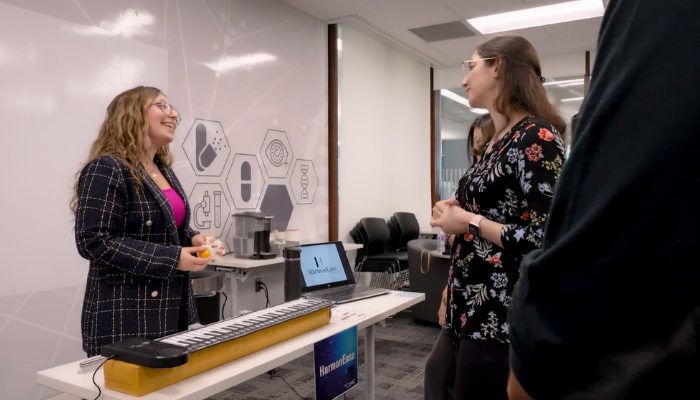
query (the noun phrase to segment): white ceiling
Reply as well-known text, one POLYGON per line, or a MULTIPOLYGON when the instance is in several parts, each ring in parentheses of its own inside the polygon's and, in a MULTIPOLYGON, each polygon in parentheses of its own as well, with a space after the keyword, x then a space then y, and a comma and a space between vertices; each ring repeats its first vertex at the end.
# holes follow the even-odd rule
MULTIPOLYGON (((328 23, 351 22, 361 26, 379 35, 421 58, 435 68, 458 66, 464 60, 470 57, 476 45, 495 35, 469 37, 428 43, 412 33, 408 29, 456 21, 465 22, 469 18, 533 7, 559 3, 564 0, 283 0, 288 4, 328 23)), ((527 38, 535 47, 541 57, 544 75, 552 77, 584 74, 584 51, 590 50, 593 56, 602 17, 546 26, 526 29, 509 32, 527 38)))
MULTIPOLYGON (((527 8, 559 3, 569 0, 283 0, 288 4, 328 23, 354 23, 382 37, 391 43, 413 54, 437 70, 435 89, 446 87, 464 98, 465 92, 458 86, 462 76, 461 62, 469 58, 478 44, 498 34, 482 35, 471 37, 428 43, 412 33, 409 29, 462 20, 467 26, 466 19, 527 8)), ((585 51, 591 51, 591 66, 594 60, 599 28, 602 18, 589 19, 513 31, 508 33, 521 35, 531 42, 539 54, 543 73, 548 81, 583 77, 585 70, 585 51)), ((448 128, 447 137, 454 139, 467 137, 464 125, 468 126, 475 117, 465 106, 443 97, 441 112, 443 123, 448 128)), ((578 111, 581 102, 560 102, 565 98, 582 96, 583 86, 563 89, 547 87, 551 99, 566 120, 578 111)))

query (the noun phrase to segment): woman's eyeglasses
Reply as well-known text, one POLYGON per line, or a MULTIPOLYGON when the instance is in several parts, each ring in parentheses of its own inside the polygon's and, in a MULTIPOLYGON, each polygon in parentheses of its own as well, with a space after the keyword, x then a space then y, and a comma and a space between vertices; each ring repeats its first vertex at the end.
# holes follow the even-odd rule
POLYGON ((462 66, 463 70, 465 76, 467 76, 470 71, 476 66, 476 61, 494 60, 498 57, 491 57, 489 58, 485 58, 473 59, 467 60, 462 62, 462 66))
POLYGON ((164 114, 168 116, 172 116, 173 112, 177 114, 177 117, 176 122, 178 125, 181 123, 181 119, 180 114, 173 106, 166 102, 160 102, 150 105, 152 106, 156 106, 161 109, 161 110, 164 114))
MULTIPOLYGON (((471 59, 462 62, 462 66, 465 78, 470 72, 471 72, 476 65, 475 62, 478 61, 493 60, 498 58, 496 57, 491 57, 489 58, 471 59)), ((541 76, 538 75, 537 77, 544 85, 545 81, 545 78, 541 76)))

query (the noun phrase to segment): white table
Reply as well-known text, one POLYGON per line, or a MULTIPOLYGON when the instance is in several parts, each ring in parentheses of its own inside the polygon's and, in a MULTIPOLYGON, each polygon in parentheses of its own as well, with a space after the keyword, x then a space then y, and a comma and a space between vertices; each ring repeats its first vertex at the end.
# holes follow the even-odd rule
MULTIPOLYGON (((226 317, 238 316, 240 311, 237 300, 239 292, 239 285, 243 284, 249 276, 251 271, 257 268, 282 264, 284 263, 284 257, 279 257, 263 260, 238 259, 233 255, 228 255, 223 257, 220 261, 214 262, 210 264, 214 270, 225 272, 227 279, 225 280, 224 289, 230 301, 226 301, 226 317)), ((364 245, 352 243, 343 243, 344 250, 349 251, 361 249, 364 245)))
MULTIPOLYGON (((354 326, 365 330, 366 399, 374 399, 375 393, 374 324, 425 299, 425 293, 391 292, 390 294, 344 304, 333 308, 333 313, 339 312, 345 309, 361 309, 371 314, 351 322, 339 322, 333 321, 328 325, 323 326, 275 345, 141 397, 135 397, 116 391, 104 389, 104 376, 101 369, 97 372, 95 380, 102 390, 101 400, 187 400, 204 399, 255 377, 313 351, 313 345, 317 342, 354 326)), ((98 391, 92 382, 92 373, 79 374, 79 361, 37 372, 37 383, 82 398, 91 399, 97 397, 98 391)))
MULTIPOLYGON (((261 260, 238 259, 232 254, 223 257, 220 261, 210 263, 213 265, 244 270, 255 268, 282 263, 284 262, 284 257, 276 257, 271 259, 261 260)), ((363 248, 363 244, 349 243, 343 243, 343 248, 347 251, 357 250, 363 248)))
POLYGON ((439 227, 421 227, 419 233, 421 235, 430 236, 437 235, 441 232, 439 227))

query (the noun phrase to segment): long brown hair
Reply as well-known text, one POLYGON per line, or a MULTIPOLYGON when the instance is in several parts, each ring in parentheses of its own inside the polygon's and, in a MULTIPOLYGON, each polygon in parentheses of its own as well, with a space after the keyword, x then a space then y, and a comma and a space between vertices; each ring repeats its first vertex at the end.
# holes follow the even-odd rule
POLYGON ((495 110, 499 113, 507 116, 507 112, 523 111, 545 120, 554 126, 563 137, 566 130, 566 124, 553 105, 549 102, 544 86, 538 54, 530 42, 521 36, 511 35, 504 35, 493 38, 478 46, 476 51, 486 64, 492 66, 498 58, 500 61, 498 77, 500 88, 500 93, 495 105, 495 110))
POLYGON ((475 163, 476 157, 483 156, 486 144, 491 140, 495 133, 495 127, 490 114, 481 114, 473 121, 468 134, 468 149, 473 157, 475 163), (481 141, 477 143, 474 136, 477 127, 481 130, 482 136, 481 141))
MULTIPOLYGON (((143 188, 143 183, 137 173, 138 163, 148 158, 148 150, 150 143, 148 136, 148 130, 147 109, 156 98, 162 93, 159 89, 152 87, 139 86, 117 95, 107 107, 106 116, 96 139, 92 144, 86 164, 102 156, 111 156, 129 169, 130 173, 138 188, 143 188)), ((160 162, 169 167, 172 165, 172 156, 167 145, 157 150, 156 157, 160 162)), ((75 214, 77 207, 77 194, 79 171, 77 172, 74 188, 74 194, 70 204, 71 211, 75 214)))

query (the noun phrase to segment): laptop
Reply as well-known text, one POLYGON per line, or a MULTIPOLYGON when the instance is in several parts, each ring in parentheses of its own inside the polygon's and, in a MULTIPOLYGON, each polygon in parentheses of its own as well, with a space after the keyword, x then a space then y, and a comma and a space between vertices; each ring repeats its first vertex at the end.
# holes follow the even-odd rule
POLYGON ((382 295, 390 293, 389 290, 359 285, 357 286, 342 242, 322 243, 297 246, 300 250, 300 264, 302 279, 302 296, 308 298, 319 298, 332 301, 339 304, 382 295))

